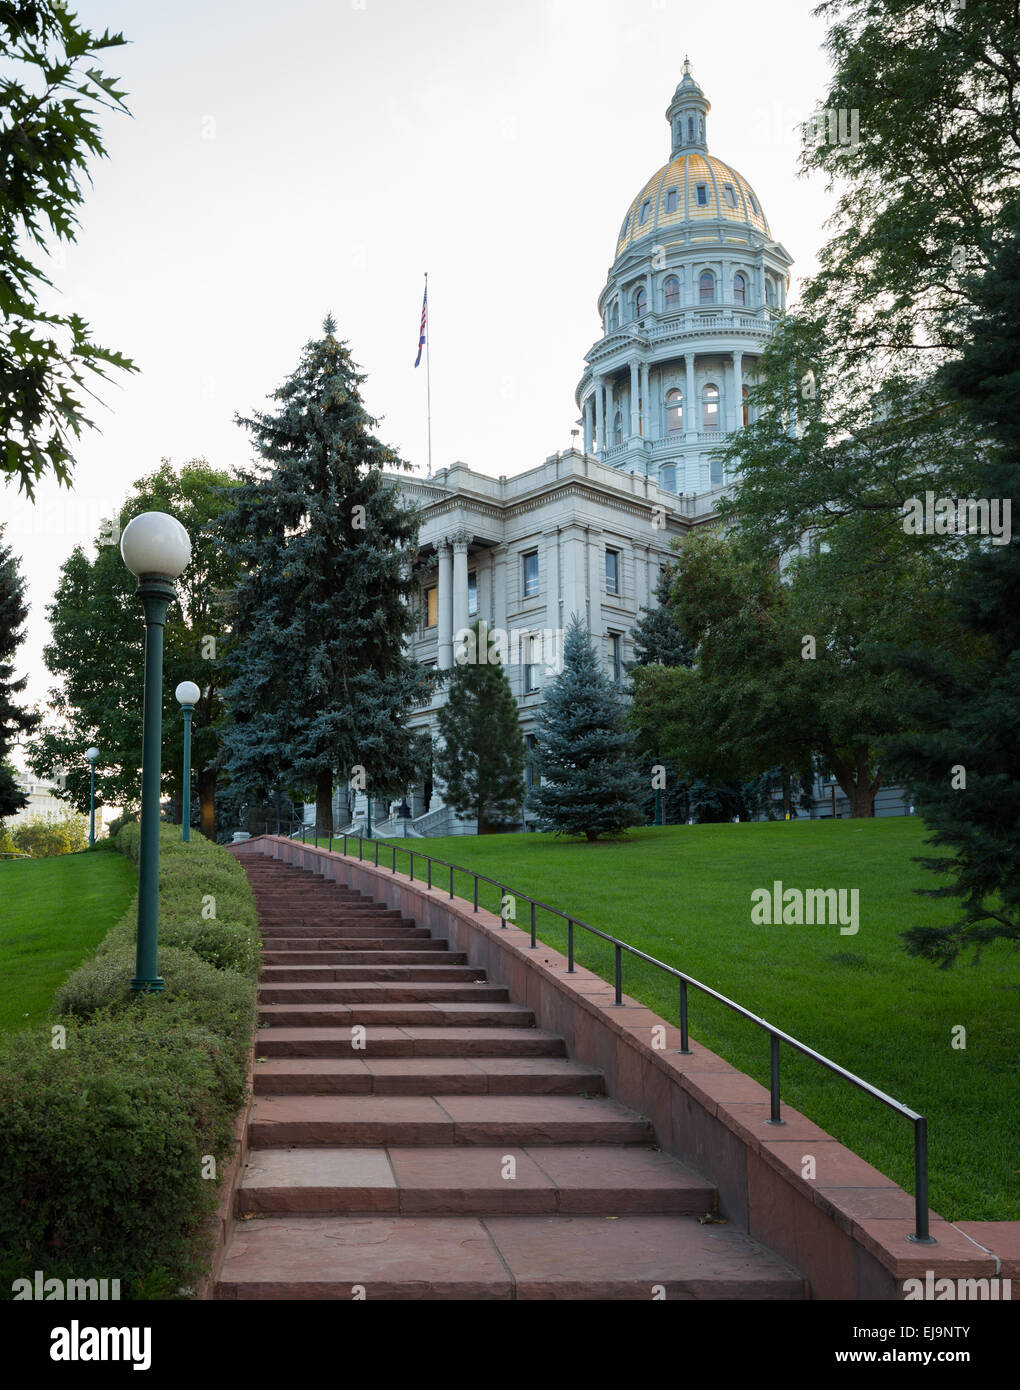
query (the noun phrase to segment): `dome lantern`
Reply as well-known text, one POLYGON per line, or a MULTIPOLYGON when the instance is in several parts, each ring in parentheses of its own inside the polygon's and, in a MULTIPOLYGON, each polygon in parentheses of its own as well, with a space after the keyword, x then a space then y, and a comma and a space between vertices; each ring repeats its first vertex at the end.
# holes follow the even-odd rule
POLYGON ((706 119, 711 107, 701 88, 691 75, 689 58, 685 56, 683 75, 665 115, 670 125, 671 137, 671 158, 681 152, 690 150, 707 152, 706 119))

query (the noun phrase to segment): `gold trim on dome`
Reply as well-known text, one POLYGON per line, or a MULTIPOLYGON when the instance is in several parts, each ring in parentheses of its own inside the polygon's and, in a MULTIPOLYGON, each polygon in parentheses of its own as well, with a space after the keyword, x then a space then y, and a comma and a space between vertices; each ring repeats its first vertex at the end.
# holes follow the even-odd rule
POLYGON ((654 174, 641 189, 628 210, 626 232, 618 238, 616 254, 655 233, 681 225, 710 220, 720 220, 754 228, 770 238, 771 234, 760 202, 746 179, 730 166, 713 155, 690 151, 678 155, 654 174), (708 202, 703 206, 696 203, 694 187, 698 182, 706 182, 708 202), (675 211, 666 212, 666 195, 671 188, 677 188, 678 205, 675 211), (653 199, 645 224, 637 225, 636 219, 645 198, 653 199), (722 195, 726 184, 733 187, 738 206, 731 208, 722 195))

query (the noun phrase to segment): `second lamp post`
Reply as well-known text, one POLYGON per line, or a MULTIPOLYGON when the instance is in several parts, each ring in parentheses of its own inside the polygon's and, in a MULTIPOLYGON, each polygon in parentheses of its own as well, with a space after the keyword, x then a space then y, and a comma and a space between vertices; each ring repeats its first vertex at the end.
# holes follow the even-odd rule
POLYGON ((175 696, 182 708, 184 727, 183 771, 182 782, 182 841, 190 842, 191 778, 191 730, 194 707, 202 694, 198 685, 191 681, 183 681, 176 687, 175 696))

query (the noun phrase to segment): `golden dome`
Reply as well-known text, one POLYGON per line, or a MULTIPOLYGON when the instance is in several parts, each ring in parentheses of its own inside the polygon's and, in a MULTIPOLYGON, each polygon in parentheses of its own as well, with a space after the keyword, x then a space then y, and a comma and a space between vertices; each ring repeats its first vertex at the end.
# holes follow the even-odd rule
POLYGON ((680 226, 720 220, 755 229, 767 237, 771 234, 759 201, 744 177, 714 155, 694 151, 679 154, 654 174, 633 200, 620 231, 616 252, 617 256, 642 239, 680 226))

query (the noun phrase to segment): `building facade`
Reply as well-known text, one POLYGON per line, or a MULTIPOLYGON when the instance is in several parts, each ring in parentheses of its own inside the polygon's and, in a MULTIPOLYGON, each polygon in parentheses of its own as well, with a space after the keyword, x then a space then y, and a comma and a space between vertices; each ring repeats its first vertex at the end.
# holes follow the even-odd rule
MULTIPOLYGON (((544 684, 559 670, 563 633, 574 613, 582 617, 617 683, 633 657, 632 631, 642 607, 653 606, 657 578, 672 556, 671 544, 695 527, 718 523, 717 501, 731 483, 720 460, 721 445, 750 422, 748 392, 760 354, 786 304, 792 258, 772 236, 762 205, 745 177, 707 150, 709 103, 685 59, 683 76, 665 112, 669 130, 668 159, 641 187, 626 211, 598 306, 604 332, 588 352, 575 396, 580 445, 512 478, 486 476, 459 462, 427 479, 393 475, 390 481, 423 510, 419 549, 425 564, 411 649, 417 659, 442 671, 454 666, 460 634, 479 618, 504 637, 505 663, 526 740, 532 741, 544 684)), ((372 804, 373 825, 382 832, 433 835, 475 832, 476 825, 453 814, 436 779, 428 778, 407 795, 410 820, 391 819, 392 805, 372 804)), ((446 697, 442 691, 412 714, 410 723, 435 734, 436 711, 446 697)), ((357 793, 347 816, 337 803, 338 820, 364 829, 368 803, 357 793)), ((815 814, 838 814, 846 799, 819 785, 815 814)))

